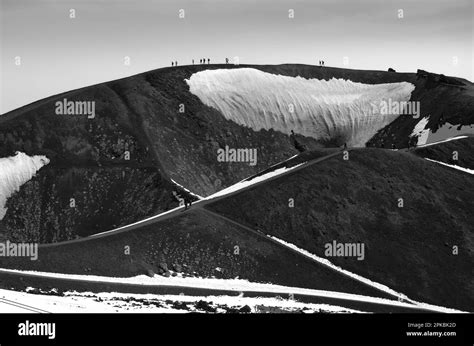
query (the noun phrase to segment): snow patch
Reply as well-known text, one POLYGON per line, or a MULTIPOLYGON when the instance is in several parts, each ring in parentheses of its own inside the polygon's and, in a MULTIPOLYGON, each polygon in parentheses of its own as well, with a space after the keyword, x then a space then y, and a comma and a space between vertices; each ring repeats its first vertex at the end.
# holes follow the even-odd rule
POLYGON ((279 295, 300 295, 318 297, 324 297, 336 299, 378 304, 415 309, 423 308, 429 310, 443 312, 460 312, 456 310, 424 304, 420 304, 416 305, 409 303, 376 297, 366 296, 355 294, 331 291, 294 287, 265 283, 250 282, 242 279, 225 279, 186 277, 187 278, 173 277, 164 277, 156 275, 152 278, 144 275, 126 278, 118 278, 101 276, 89 275, 68 274, 45 272, 27 271, 8 269, 0 269, 0 272, 11 273, 16 273, 39 277, 67 279, 79 281, 132 284, 150 286, 163 286, 186 287, 199 288, 213 290, 225 290, 235 292, 260 292, 271 293, 279 295))
POLYGON ((175 181, 176 180, 171 179, 171 180, 174 184, 178 186, 187 192, 195 197, 197 197, 198 199, 202 199, 205 198, 201 196, 192 192, 188 189, 183 186, 175 181))
POLYGON ((470 174, 474 174, 474 170, 470 169, 455 165, 448 164, 443 162, 434 160, 427 158, 426 159, 426 160, 440 164, 451 168, 465 172, 470 174))
POLYGON ((474 135, 474 124, 468 125, 452 124, 447 122, 439 128, 434 132, 430 130, 428 141, 430 143, 439 141, 440 142, 446 138, 463 136, 464 135, 474 135))
POLYGON ((455 136, 457 137, 448 138, 440 141, 432 142, 428 144, 421 145, 417 148, 429 147, 428 146, 436 145, 438 144, 447 142, 461 139, 468 138, 468 136, 455 136))
POLYGON ((279 168, 265 174, 258 176, 254 178, 247 178, 235 184, 217 192, 203 199, 207 200, 232 193, 250 186, 262 181, 264 181, 270 178, 275 177, 289 171, 294 169, 306 163, 307 162, 305 162, 298 164, 289 168, 285 167, 279 168))
POLYGON ((364 312, 335 305, 307 303, 299 302, 295 300, 272 297, 211 296, 165 295, 106 292, 99 293, 68 291, 62 296, 47 294, 36 294, 0 289, 0 311, 6 313, 101 313, 183 313, 196 311, 195 306, 199 301, 205 301, 214 306, 220 305, 216 312, 225 312, 225 307, 235 307, 240 308, 246 306, 250 307, 253 312, 258 312, 262 307, 279 308, 286 311, 321 312, 346 313, 359 313, 364 312), (177 309, 171 302, 182 302, 189 304, 187 309, 177 309))
POLYGON ((220 111, 225 118, 257 131, 264 129, 271 129, 287 134, 291 131, 323 141, 333 140, 353 146, 361 147, 382 128, 389 124, 399 116, 399 114, 382 114, 381 105, 388 102, 408 102, 415 86, 407 82, 379 84, 364 84, 341 79, 321 80, 277 75, 250 68, 240 68, 238 69, 228 69, 206 70, 195 73, 186 81, 190 88, 190 92, 197 96, 203 103, 220 111))
POLYGON ((20 189, 20 186, 30 180, 36 173, 40 169, 51 161, 45 156, 29 156, 22 152, 16 152, 15 156, 3 158, 0 158, 0 221, 4 217, 7 211, 5 207, 7 199, 20 189))
POLYGON ((429 134, 430 134, 430 130, 425 128, 429 120, 429 117, 424 117, 416 124, 410 136, 411 137, 417 137, 417 146, 425 144, 427 142, 429 134))
POLYGON ((415 126, 410 136, 411 137, 418 137, 417 146, 422 147, 436 144, 458 139, 467 138, 466 134, 474 134, 474 125, 453 125, 448 122, 433 132, 432 130, 426 127, 429 120, 429 116, 421 119, 415 126))

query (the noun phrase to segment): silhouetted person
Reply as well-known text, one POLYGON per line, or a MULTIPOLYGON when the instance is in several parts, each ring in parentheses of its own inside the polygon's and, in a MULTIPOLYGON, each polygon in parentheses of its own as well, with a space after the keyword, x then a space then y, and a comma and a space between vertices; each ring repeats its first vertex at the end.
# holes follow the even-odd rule
POLYGON ((174 66, 174 62, 172 62, 172 66, 174 66))
POLYGON ((194 65, 194 59, 192 59, 192 65, 194 65))
POLYGON ((208 64, 210 64, 210 59, 208 57, 208 64))
POLYGON ((300 143, 299 142, 296 138, 296 136, 293 130, 291 130, 290 138, 292 141, 295 148, 296 149, 300 152, 302 152, 306 151, 306 150, 305 146, 300 143))
POLYGON ((229 63, 229 59, 227 58, 225 60, 227 65, 229 63))
POLYGON ((176 60, 175 62, 175 66, 178 66, 178 64, 176 60))
POLYGON ((185 210, 189 209, 191 207, 192 203, 192 198, 191 200, 190 196, 186 195, 184 196, 183 196, 185 204, 185 210))
POLYGON ((347 143, 344 143, 344 148, 346 151, 347 147, 347 143))

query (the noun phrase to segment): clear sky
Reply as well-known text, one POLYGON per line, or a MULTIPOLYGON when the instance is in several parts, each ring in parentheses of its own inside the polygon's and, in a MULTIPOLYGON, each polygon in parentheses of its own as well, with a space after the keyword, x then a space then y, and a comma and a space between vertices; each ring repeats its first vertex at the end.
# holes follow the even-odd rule
POLYGON ((226 57, 238 56, 241 63, 269 64, 292 63, 317 64, 322 58, 327 66, 386 70, 389 66, 399 71, 415 72, 417 68, 465 78, 474 82, 474 57, 473 0, 190 0, 0 0, 1 87, 0 114, 45 97, 65 91, 127 76, 170 65, 176 59, 180 65, 191 63, 191 59, 210 58, 212 63, 223 63, 226 57), (126 56, 130 56, 130 65, 123 64, 126 56), (16 57, 21 57, 21 65, 16 65, 16 57), (71 9, 75 9, 75 18, 71 18, 71 9), (184 18, 180 18, 180 9, 184 10, 184 18), (290 10, 294 10, 294 18, 290 18, 290 10))

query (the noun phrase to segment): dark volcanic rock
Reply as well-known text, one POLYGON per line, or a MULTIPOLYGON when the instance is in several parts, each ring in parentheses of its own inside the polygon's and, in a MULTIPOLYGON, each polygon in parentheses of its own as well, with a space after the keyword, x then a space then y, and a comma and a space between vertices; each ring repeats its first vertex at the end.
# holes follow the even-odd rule
POLYGON ((216 308, 212 307, 209 302, 208 302, 201 300, 195 305, 196 309, 202 310, 208 312, 216 312, 216 308))

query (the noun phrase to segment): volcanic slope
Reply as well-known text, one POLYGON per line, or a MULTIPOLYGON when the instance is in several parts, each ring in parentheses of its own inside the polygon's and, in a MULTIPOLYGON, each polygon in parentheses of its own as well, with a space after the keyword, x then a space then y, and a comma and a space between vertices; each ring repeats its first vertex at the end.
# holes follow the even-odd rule
MULTIPOLYGON (((39 247, 38 260, 32 261, 28 258, 0 258, 0 268, 4 268, 59 273, 97 275, 112 277, 130 277, 139 275, 156 273, 166 277, 178 272, 185 277, 214 277, 220 279, 233 279, 237 277, 254 282, 270 283, 295 287, 310 288, 394 299, 391 295, 362 283, 314 261, 273 241, 263 234, 251 231, 201 209, 192 209, 177 216, 134 230, 80 242, 39 247)), ((16 280, 9 278, 6 282, 13 287, 22 289, 22 282, 17 275, 16 280)), ((47 281, 38 279, 36 284, 32 282, 33 287, 48 285, 47 281)))
POLYGON ((447 138, 465 134, 474 134, 474 84, 466 79, 446 76, 421 70, 417 70, 416 79, 413 83, 416 87, 411 96, 411 101, 419 102, 419 113, 417 117, 405 116, 399 117, 376 134, 366 145, 371 146, 391 148, 393 144, 396 148, 414 147, 419 141, 417 136, 412 136, 413 129, 418 125, 425 123, 422 129, 426 131, 426 143, 440 141, 447 138))
MULTIPOLYGON (((158 69, 122 79, 91 86, 50 97, 0 116, 0 158, 13 157, 17 151, 31 156, 44 156, 51 162, 39 170, 33 178, 21 186, 19 191, 7 199, 5 216, 0 222, 0 236, 5 239, 24 241, 55 242, 89 235, 127 224, 175 207, 178 203, 172 191, 184 191, 171 180, 200 195, 206 196, 233 184, 297 153, 294 143, 287 134, 272 129, 255 131, 228 119, 216 109, 207 106, 195 95, 191 93, 187 82, 194 74, 208 70, 250 68, 277 75, 325 80, 340 78, 357 83, 374 84, 407 82, 416 86, 410 99, 421 99, 427 103, 440 102, 452 96, 452 89, 425 86, 425 82, 412 73, 397 73, 378 71, 365 71, 289 64, 273 66, 240 65, 200 65, 158 69), (226 146, 233 148, 250 148, 258 150, 257 164, 220 162, 216 158, 216 150, 226 146), (95 102, 95 118, 89 118, 84 115, 57 115, 55 102, 65 101, 95 102)), ((469 112, 470 103, 463 99, 465 91, 459 91, 458 99, 460 105, 457 114, 461 118, 469 112)), ((297 133, 296 139, 310 150, 322 145, 314 139, 297 133)), ((324 143, 329 146, 341 144, 337 137, 324 143)), ((417 122, 407 118, 409 130, 409 135, 417 122)))
MULTIPOLYGON (((0 236, 11 241, 38 241, 43 243, 54 242, 90 235, 130 223, 172 208, 179 204, 172 191, 183 192, 172 180, 196 193, 207 195, 298 153, 288 136, 274 131, 253 131, 226 120, 216 111, 204 105, 190 93, 184 79, 194 72, 192 68, 171 69, 167 68, 140 75, 69 92, 40 101, 4 115, 0 118, 0 158, 13 157, 17 151, 32 156, 42 155, 51 161, 7 200, 5 217, 0 222, 0 236), (227 146, 234 148, 254 148, 258 150, 257 165, 220 163, 216 159, 216 150, 227 146), (90 120, 85 116, 55 114, 55 101, 95 101, 96 117, 90 120), (185 113, 179 113, 180 104, 185 105, 185 113)), ((311 140, 298 136, 300 141, 310 147, 314 146, 311 140)))
POLYGON ((474 265, 473 199, 474 179, 472 175, 431 162, 407 152, 368 148, 349 151, 349 160, 344 160, 344 153, 319 163, 302 169, 210 204, 205 207, 233 220, 283 240, 324 258, 327 244, 340 243, 363 243, 365 247, 365 259, 359 260, 355 257, 327 257, 335 264, 345 269, 385 285, 414 299, 429 303, 471 311, 474 305, 472 269, 474 265))
POLYGON ((474 137, 463 137, 465 138, 456 139, 433 145, 429 145, 415 149, 413 153, 421 157, 426 158, 469 169, 474 170, 474 137))

